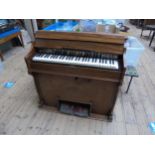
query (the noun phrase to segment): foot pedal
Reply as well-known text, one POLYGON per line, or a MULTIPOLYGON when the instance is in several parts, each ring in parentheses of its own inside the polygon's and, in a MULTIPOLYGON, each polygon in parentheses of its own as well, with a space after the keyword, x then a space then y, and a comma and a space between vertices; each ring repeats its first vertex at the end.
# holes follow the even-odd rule
POLYGON ((79 116, 82 117, 89 117, 90 115, 90 111, 91 107, 90 104, 83 103, 79 103, 66 101, 59 101, 59 111, 66 114, 79 116))

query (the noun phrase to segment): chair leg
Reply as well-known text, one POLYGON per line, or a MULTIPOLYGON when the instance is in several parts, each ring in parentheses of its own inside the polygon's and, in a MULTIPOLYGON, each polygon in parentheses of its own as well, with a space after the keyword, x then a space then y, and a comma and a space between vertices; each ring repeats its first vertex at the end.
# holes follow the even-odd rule
POLYGON ((132 75, 129 82, 126 92, 127 94, 128 92, 130 87, 133 77, 132 75))
POLYGON ((148 37, 148 41, 151 35, 152 31, 151 29, 148 37))
POLYGON ((0 57, 3 62, 4 60, 4 58, 0 50, 0 57))
POLYGON ((21 32, 18 37, 20 38, 20 41, 23 47, 24 47, 24 43, 23 38, 21 32))
POLYGON ((151 46, 153 40, 155 35, 155 31, 154 31, 150 41, 149 46, 151 46))
POLYGON ((140 37, 142 37, 143 32, 143 28, 142 28, 140 37))

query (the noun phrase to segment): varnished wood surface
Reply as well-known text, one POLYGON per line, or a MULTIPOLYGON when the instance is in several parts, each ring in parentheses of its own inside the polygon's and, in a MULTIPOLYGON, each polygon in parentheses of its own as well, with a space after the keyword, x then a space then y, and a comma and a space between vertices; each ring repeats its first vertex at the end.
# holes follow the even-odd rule
POLYGON ((103 80, 105 79, 107 81, 114 81, 119 82, 121 77, 121 72, 119 69, 118 71, 114 70, 102 69, 98 68, 84 67, 75 66, 59 64, 43 63, 35 62, 31 62, 30 64, 30 68, 28 68, 29 72, 34 73, 49 74, 53 75, 54 74, 59 75, 63 75, 75 77, 79 77, 89 79, 103 80))
MULTIPOLYGON (((97 120, 87 119, 76 117, 53 112, 49 108, 41 109, 37 108, 38 102, 38 98, 32 77, 27 74, 27 69, 24 60, 23 60, 25 56, 30 49, 30 46, 26 46, 25 49, 17 46, 7 53, 15 53, 9 56, 3 64, 5 69, 0 74, 0 134, 96 134, 100 135, 103 134, 107 135, 116 134, 151 134, 148 124, 155 120, 155 63, 155 54, 152 48, 148 48, 148 41, 141 39, 142 43, 145 45, 146 49, 141 58, 140 63, 137 68, 140 76, 137 78, 133 79, 129 93, 125 95, 125 91, 129 80, 126 76, 123 83, 123 85, 118 95, 118 96, 114 110, 114 118, 113 122, 101 121, 97 120), (3 88, 2 83, 10 80, 15 81, 15 85, 10 89, 3 88)), ((140 30, 133 27, 129 25, 131 28, 131 33, 136 36, 140 36, 140 30)))
POLYGON ((77 41, 94 42, 109 43, 120 44, 124 44, 124 42, 126 38, 123 36, 116 34, 115 35, 113 34, 98 33, 86 32, 88 33, 82 32, 62 32, 46 31, 37 31, 35 35, 36 38, 46 39, 61 40, 68 40, 72 41, 76 40, 77 41))
POLYGON ((74 41, 60 40, 52 40, 52 44, 51 45, 51 40, 45 39, 37 39, 34 45, 34 47, 43 48, 59 48, 57 49, 62 48, 72 49, 81 50, 88 50, 93 51, 110 54, 113 53, 111 54, 123 55, 121 54, 125 52, 125 51, 124 47, 120 45, 115 44, 111 44, 91 42, 74 41))

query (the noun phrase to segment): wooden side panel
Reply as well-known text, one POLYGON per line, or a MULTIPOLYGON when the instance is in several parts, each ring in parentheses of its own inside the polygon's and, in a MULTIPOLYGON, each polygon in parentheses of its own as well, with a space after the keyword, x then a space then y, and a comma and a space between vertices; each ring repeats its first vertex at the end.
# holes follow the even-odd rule
POLYGON ((34 46, 32 45, 30 49, 30 51, 25 57, 25 61, 27 65, 28 71, 31 75, 31 67, 32 57, 35 52, 36 52, 34 46))

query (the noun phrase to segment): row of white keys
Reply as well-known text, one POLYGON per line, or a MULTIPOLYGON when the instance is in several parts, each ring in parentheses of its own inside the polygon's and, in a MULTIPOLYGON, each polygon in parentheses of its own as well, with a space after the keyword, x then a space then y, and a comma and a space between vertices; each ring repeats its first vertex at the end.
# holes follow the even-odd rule
MULTIPOLYGON (((117 60, 113 60, 113 63, 110 63, 110 60, 106 59, 106 63, 104 59, 100 59, 96 58, 98 60, 94 61, 92 60, 95 58, 89 58, 89 61, 84 61, 83 58, 84 57, 72 57, 72 58, 73 59, 69 59, 67 58, 71 58, 71 57, 67 56, 57 55, 58 56, 54 55, 50 55, 44 54, 40 56, 37 56, 37 55, 33 57, 33 60, 36 61, 41 61, 45 62, 58 63, 66 64, 81 65, 94 67, 105 68, 109 68, 118 69, 118 64, 117 60)), ((88 58, 86 59, 88 60, 88 58)))
POLYGON ((112 61, 110 64, 110 60, 106 60, 107 62, 106 64, 104 60, 104 64, 101 59, 97 58, 96 57, 96 61, 94 62, 93 63, 93 58, 87 58, 86 57, 87 61, 84 61, 83 58, 84 57, 82 57, 78 59, 77 58, 77 57, 72 58, 74 59, 69 60, 65 60, 66 63, 73 64, 81 65, 88 66, 96 67, 105 68, 109 68, 118 69, 118 62, 115 60, 114 59, 112 64, 112 61))

